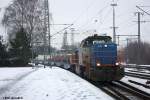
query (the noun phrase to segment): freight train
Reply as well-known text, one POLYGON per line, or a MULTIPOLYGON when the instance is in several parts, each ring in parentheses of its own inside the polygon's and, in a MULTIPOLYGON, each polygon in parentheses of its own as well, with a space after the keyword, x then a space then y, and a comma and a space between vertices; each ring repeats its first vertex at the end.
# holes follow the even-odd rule
MULTIPOLYGON (((124 78, 124 68, 120 66, 120 64, 118 60, 117 59, 117 46, 116 44, 112 42, 112 40, 110 36, 99 36, 96 34, 92 36, 90 36, 88 37, 81 42, 80 46, 77 50, 72 53, 65 56, 61 57, 62 60, 60 61, 59 59, 59 62, 65 61, 62 65, 61 63, 61 67, 65 67, 66 64, 70 66, 66 68, 68 69, 75 73, 80 75, 90 80, 97 81, 113 81, 120 80, 123 76, 124 78), (63 58, 65 59, 62 59, 63 58)), ((58 62, 57 60, 56 62, 58 62)))

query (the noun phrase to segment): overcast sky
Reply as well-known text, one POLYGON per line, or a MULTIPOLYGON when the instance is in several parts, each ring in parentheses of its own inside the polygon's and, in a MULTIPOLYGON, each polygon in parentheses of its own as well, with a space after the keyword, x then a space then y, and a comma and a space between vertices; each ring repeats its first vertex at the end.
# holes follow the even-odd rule
MULTIPOLYGON (((50 8, 50 12, 52 13, 53 17, 53 21, 51 21, 51 23, 60 24, 75 24, 71 27, 76 29, 75 33, 81 33, 75 35, 75 40, 76 42, 80 41, 88 35, 93 34, 93 30, 96 30, 98 34, 105 33, 112 36, 112 29, 110 28, 112 25, 112 8, 110 5, 112 2, 112 0, 49 0, 50 8), (88 30, 88 34, 87 33, 88 30)), ((138 10, 135 5, 142 6, 150 6, 150 0, 114 0, 116 1, 118 5, 116 8, 116 26, 118 27, 117 32, 117 34, 137 34, 137 22, 136 24, 137 17, 134 13, 138 11, 138 10)), ((146 22, 148 23, 142 23, 141 26, 142 40, 144 41, 148 41, 150 42, 149 38, 150 34, 150 22, 146 22)), ((2 10, 0 14, 0 18, 2 18, 4 8, 13 0, 1 0, 0 7, 2 10)), ((57 43, 60 45, 62 41, 62 36, 64 35, 57 35, 53 37, 53 41, 52 41, 54 44, 57 43)), ((51 27, 51 34, 53 34, 58 31, 64 28, 66 26, 56 26, 56 25, 51 27)), ((150 21, 150 16, 149 16, 145 14, 144 15, 141 20, 148 21, 150 21)), ((150 13, 150 7, 142 7, 142 8, 150 13)), ((0 28, 0 34, 5 33, 4 28, 3 30, 1 26, 0 28)), ((122 38, 123 41, 126 38, 122 38)))

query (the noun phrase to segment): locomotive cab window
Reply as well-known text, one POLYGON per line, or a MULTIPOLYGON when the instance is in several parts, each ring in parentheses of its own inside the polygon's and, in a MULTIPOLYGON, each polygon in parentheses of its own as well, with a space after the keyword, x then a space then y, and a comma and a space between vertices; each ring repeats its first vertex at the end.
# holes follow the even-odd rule
POLYGON ((92 44, 98 44, 105 43, 105 41, 103 40, 97 40, 92 42, 94 43, 92 44))
POLYGON ((112 43, 112 39, 111 41, 112 38, 109 36, 99 36, 93 35, 95 36, 90 36, 85 39, 82 41, 80 46, 83 47, 87 47, 97 44, 111 43, 112 43))

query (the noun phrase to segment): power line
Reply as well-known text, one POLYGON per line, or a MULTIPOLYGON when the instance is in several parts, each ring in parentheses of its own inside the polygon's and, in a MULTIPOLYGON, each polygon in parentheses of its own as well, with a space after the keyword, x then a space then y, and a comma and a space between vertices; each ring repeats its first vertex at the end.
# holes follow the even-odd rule
POLYGON ((51 37, 52 37, 58 34, 71 27, 73 24, 70 24, 70 25, 57 32, 51 35, 51 37))
MULTIPOLYGON (((62 32, 67 29, 74 25, 81 17, 85 12, 84 10, 72 23, 73 24, 71 24, 67 27, 66 27, 59 31, 53 34, 51 37, 60 33, 61 32, 62 32)), ((90 8, 91 8, 91 6, 95 3, 92 1, 88 6, 86 10, 90 8)), ((66 25, 65 23, 64 25, 66 25)))
POLYGON ((116 35, 116 36, 118 39, 118 43, 117 43, 119 47, 120 43, 120 37, 131 37, 135 36, 134 37, 139 35, 116 35))
MULTIPOLYGON (((122 20, 120 17, 122 17, 122 16, 125 17, 126 13, 123 12, 119 15, 116 16, 118 18, 121 19, 121 22, 118 24, 117 25, 120 26, 120 24, 122 25, 122 24, 127 23, 128 20, 129 20, 129 16, 128 19, 122 20)), ((105 20, 107 23, 110 22, 111 19, 109 19, 108 21, 105 20)), ((119 0, 116 1, 117 3, 119 0)), ((108 17, 105 17, 105 18, 108 18, 108 17)), ((127 17, 126 17, 127 18, 127 17)))
POLYGON ((108 5, 105 6, 101 9, 97 12, 99 13, 97 13, 86 22, 86 23, 79 27, 80 28, 87 27, 88 23, 92 21, 97 15, 103 13, 104 10, 108 7, 110 6, 108 5))
POLYGON ((139 6, 142 7, 150 7, 150 6, 139 6))
MULTIPOLYGON (((109 5, 104 6, 102 9, 99 10, 97 14, 90 19, 83 25, 78 28, 78 29, 81 28, 89 26, 89 24, 88 23, 92 20, 98 15, 102 13, 103 13, 104 9, 105 11, 108 6, 109 8, 109 5)), ((106 18, 108 18, 107 16, 106 18)))
POLYGON ((81 17, 88 9, 90 9, 95 2, 93 2, 93 0, 92 1, 88 6, 86 9, 86 11, 84 11, 73 21, 74 25, 81 17))
POLYGON ((150 13, 149 13, 141 8, 142 7, 137 6, 136 7, 145 13, 150 16, 150 13))
MULTIPOLYGON (((112 12, 112 9, 111 8, 107 11, 107 13, 102 17, 105 18, 105 20, 102 20, 101 24, 104 24, 105 25, 104 23, 106 22, 107 23, 107 22, 110 22, 108 20, 110 20, 110 18, 108 17, 108 14, 110 14, 110 12, 112 12), (109 19, 108 19, 109 18, 109 19)), ((101 28, 101 30, 105 28, 101 28, 102 25, 99 26, 98 29, 100 29, 101 28)), ((107 30, 109 26, 107 26, 107 30)), ((106 29, 106 28, 105 29, 106 29)))

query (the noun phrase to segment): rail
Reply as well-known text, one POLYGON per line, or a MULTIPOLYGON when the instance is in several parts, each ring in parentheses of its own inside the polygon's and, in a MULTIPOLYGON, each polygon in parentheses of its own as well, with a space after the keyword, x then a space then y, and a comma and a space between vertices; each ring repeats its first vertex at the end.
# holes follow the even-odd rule
POLYGON ((133 77, 145 79, 150 80, 150 75, 141 74, 135 73, 125 72, 125 75, 133 77))
POLYGON ((150 94, 136 88, 128 84, 121 81, 117 81, 115 82, 109 83, 111 84, 107 86, 107 90, 109 91, 113 91, 113 93, 114 93, 120 97, 118 100, 150 100, 150 94))

